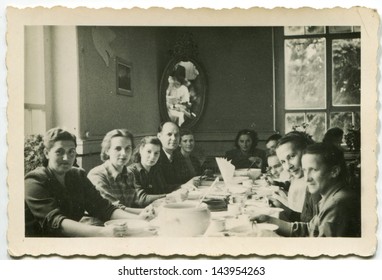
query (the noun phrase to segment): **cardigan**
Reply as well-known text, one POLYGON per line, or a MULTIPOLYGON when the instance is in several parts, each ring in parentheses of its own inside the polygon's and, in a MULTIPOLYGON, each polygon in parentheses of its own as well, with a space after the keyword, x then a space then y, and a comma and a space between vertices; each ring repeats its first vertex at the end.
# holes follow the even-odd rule
POLYGON ((62 185, 56 178, 52 170, 47 167, 39 167, 25 175, 25 235, 28 237, 36 237, 40 236, 49 237, 59 237, 63 236, 60 229, 61 223, 65 218, 78 221, 84 216, 86 211, 91 216, 95 217, 103 221, 109 220, 116 207, 112 205, 109 201, 103 198, 87 178, 84 170, 79 168, 72 167, 65 175, 65 186, 62 185))

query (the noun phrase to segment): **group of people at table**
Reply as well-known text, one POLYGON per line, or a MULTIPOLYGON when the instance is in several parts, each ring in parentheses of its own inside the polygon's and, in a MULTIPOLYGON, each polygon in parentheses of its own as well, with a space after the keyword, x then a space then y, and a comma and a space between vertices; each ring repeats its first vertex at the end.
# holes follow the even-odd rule
MULTIPOLYGON (((200 181, 195 179, 204 174, 199 159, 192 154, 195 144, 194 134, 189 130, 181 130, 174 122, 166 122, 160 125, 157 135, 143 137, 137 148, 134 144, 134 136, 126 129, 114 129, 106 134, 101 145, 101 159, 103 163, 87 172, 81 168, 75 167, 76 153, 76 137, 68 131, 58 128, 51 129, 44 134, 44 164, 25 175, 25 237, 124 237, 129 223, 108 227, 103 226, 105 221, 117 219, 139 219, 152 220, 157 214, 154 202, 161 201, 172 202, 186 200, 190 190, 197 188, 200 181)), ((258 137, 256 131, 245 129, 238 132, 235 141, 235 149, 226 152, 226 157, 237 168, 261 168, 264 178, 271 184, 280 187, 268 198, 271 206, 284 208, 279 218, 266 215, 254 215, 249 217, 250 221, 258 223, 268 222, 278 226, 277 233, 282 236, 339 237, 357 237, 361 234, 359 194, 349 186, 344 154, 338 144, 326 143, 315 143, 303 133, 293 131, 283 136, 276 134, 269 137, 266 142, 267 152, 257 148, 258 137)))

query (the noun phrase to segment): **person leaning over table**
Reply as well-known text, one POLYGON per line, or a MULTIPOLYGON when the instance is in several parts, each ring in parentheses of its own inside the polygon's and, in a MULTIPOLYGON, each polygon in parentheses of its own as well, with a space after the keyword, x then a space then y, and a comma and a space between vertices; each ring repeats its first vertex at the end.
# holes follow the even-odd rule
POLYGON ((179 173, 180 171, 180 182, 185 183, 196 176, 202 175, 202 170, 200 162, 192 153, 195 146, 195 142, 194 135, 191 130, 185 129, 180 129, 180 147, 175 152, 180 160, 179 173))
POLYGON ((307 184, 309 192, 313 194, 317 193, 321 198, 318 207, 318 213, 308 222, 298 222, 290 223, 270 216, 264 215, 250 217, 250 220, 258 222, 268 222, 279 226, 278 234, 285 236, 298 237, 361 237, 360 199, 350 187, 347 183, 347 171, 343 152, 337 147, 332 144, 318 143, 307 147, 302 158, 302 167, 304 171, 304 177, 307 184))
POLYGON ((127 129, 115 129, 108 132, 104 137, 101 146, 101 159, 104 163, 91 169, 88 174, 89 179, 104 198, 108 199, 110 202, 126 212, 144 215, 152 210, 151 206, 147 207, 147 195, 140 189, 136 187, 134 176, 135 175, 127 170, 127 166, 130 162, 132 156, 132 152, 134 147, 133 136, 127 129), (142 208, 146 207, 142 212, 142 208))
POLYGON ((186 199, 188 192, 182 189, 176 190, 171 193, 166 193, 166 182, 164 177, 159 168, 156 164, 159 158, 162 146, 160 140, 154 136, 145 136, 141 141, 139 146, 136 150, 134 157, 134 163, 128 166, 128 170, 134 174, 137 187, 139 191, 145 194, 145 204, 149 204, 156 200, 161 199, 173 200, 177 201, 186 199))
POLYGON ((283 192, 276 192, 273 196, 269 198, 273 205, 283 208, 285 210, 279 216, 289 221, 300 221, 307 222, 312 218, 316 210, 315 206, 318 202, 319 197, 315 194, 308 193, 307 185, 303 177, 303 172, 301 164, 301 160, 304 149, 310 144, 314 143, 310 136, 302 132, 296 131, 292 131, 283 136, 278 142, 276 149, 276 153, 284 169, 289 173, 290 181, 290 185, 287 194, 283 192))
POLYGON ((25 237, 101 237, 124 236, 127 229, 126 225, 122 225, 111 227, 99 227, 81 223, 79 222, 86 212, 90 215, 104 221, 115 219, 121 219, 138 218, 139 216, 121 210, 102 197, 87 178, 84 170, 80 168, 72 167, 76 157, 76 137, 69 132, 60 128, 53 128, 46 132, 43 138, 44 148, 44 157, 43 166, 36 169, 26 174, 25 179, 25 237))
POLYGON ((266 162, 266 154, 263 150, 256 148, 258 141, 257 133, 253 130, 247 129, 243 129, 238 132, 235 139, 234 143, 236 148, 232 150, 227 151, 225 157, 234 165, 236 169, 253 167, 251 168, 260 168, 264 174, 266 170, 267 163, 266 162))

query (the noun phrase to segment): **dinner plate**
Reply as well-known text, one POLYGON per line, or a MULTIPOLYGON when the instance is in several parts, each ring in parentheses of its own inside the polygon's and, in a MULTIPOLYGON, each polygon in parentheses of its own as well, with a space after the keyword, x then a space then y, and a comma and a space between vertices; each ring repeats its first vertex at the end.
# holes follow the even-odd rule
POLYGON ((250 189, 249 188, 242 185, 236 184, 238 185, 230 184, 226 186, 228 187, 227 188, 230 193, 235 194, 244 194, 250 191, 250 189))
POLYGON ((259 223, 261 224, 257 224, 253 227, 257 227, 260 230, 267 230, 274 231, 278 229, 279 227, 278 225, 267 223, 259 223))
POLYGON ((267 215, 278 218, 280 213, 285 210, 281 208, 264 206, 265 207, 252 206, 248 205, 245 209, 247 214, 250 215, 267 215))
POLYGON ((268 223, 258 223, 253 226, 253 229, 251 225, 241 225, 230 228, 228 231, 229 232, 237 234, 245 234, 250 233, 254 231, 265 231, 263 230, 273 231, 277 230, 279 228, 277 225, 268 223))

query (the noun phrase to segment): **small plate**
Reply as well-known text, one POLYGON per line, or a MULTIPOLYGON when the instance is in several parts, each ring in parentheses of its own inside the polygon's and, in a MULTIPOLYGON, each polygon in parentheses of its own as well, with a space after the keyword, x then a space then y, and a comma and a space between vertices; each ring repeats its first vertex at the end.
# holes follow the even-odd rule
POLYGON ((267 223, 259 223, 261 224, 256 224, 256 227, 261 230, 267 230, 274 231, 278 229, 279 227, 278 225, 267 223))
POLYGON ((229 229, 228 228, 228 232, 242 235, 245 234, 251 233, 254 231, 265 231, 263 230, 273 231, 277 230, 279 228, 278 226, 274 224, 264 223, 258 223, 252 227, 248 225, 241 225, 233 227, 229 229))

